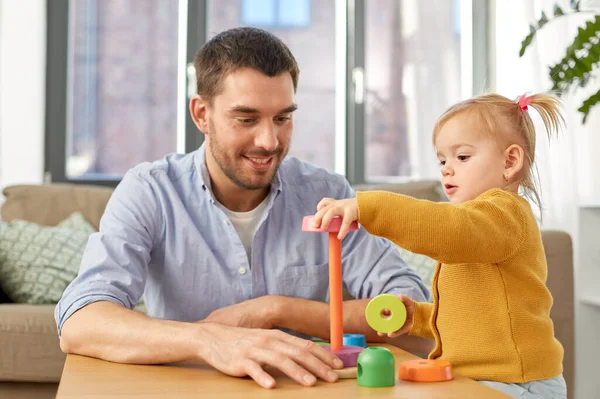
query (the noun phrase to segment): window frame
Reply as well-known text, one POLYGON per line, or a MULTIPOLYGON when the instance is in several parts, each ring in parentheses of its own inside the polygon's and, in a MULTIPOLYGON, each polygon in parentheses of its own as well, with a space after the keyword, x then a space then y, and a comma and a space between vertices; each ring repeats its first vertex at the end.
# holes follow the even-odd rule
MULTIPOLYGON (((374 183, 365 179, 365 103, 360 101, 360 75, 364 76, 365 60, 365 16, 366 0, 335 0, 337 9, 345 9, 345 26, 341 25, 335 33, 346 31, 346 40, 336 40, 337 51, 341 51, 345 60, 346 68, 336 68, 337 73, 345 72, 345 87, 336 87, 345 97, 345 102, 337 112, 344 112, 345 134, 336 134, 336 155, 343 158, 343 162, 335 162, 337 172, 345 175, 350 184, 374 183)), ((110 186, 115 187, 121 180, 93 179, 69 179, 66 174, 67 81, 69 14, 69 0, 52 0, 47 7, 47 37, 46 100, 44 181, 48 183, 53 182, 110 186)), ((473 76, 472 87, 478 89, 486 87, 493 89, 493 73, 490 62, 493 49, 491 41, 493 26, 493 15, 490 11, 490 0, 461 0, 472 6, 472 66, 473 76)), ((186 64, 188 68, 193 65, 193 58, 197 50, 207 41, 207 0, 187 0, 187 13, 186 64)), ((196 150, 203 142, 203 134, 197 130, 186 107, 185 118, 185 153, 196 150)), ((184 93, 186 104, 191 93, 184 93)), ((311 2, 310 7, 317 6, 311 2)), ((188 75, 186 84, 190 83, 188 75)))
MULTIPOLYGON (((46 83, 46 102, 44 161, 44 182, 87 184, 115 187, 122 179, 95 179, 91 178, 79 179, 69 179, 66 172, 67 140, 68 51, 69 41, 69 0, 53 0, 47 4, 47 48, 46 83)), ((207 14, 206 5, 206 0, 188 0, 187 6, 186 66, 193 65, 193 59, 196 52, 206 41, 205 19, 207 14)), ((196 149, 202 144, 204 137, 202 133, 198 131, 191 118, 189 112, 185 112, 185 152, 190 152, 196 149)), ((189 100, 189 93, 184 93, 186 105, 189 100)))
MULTIPOLYGON (((306 28, 310 26, 312 22, 311 16, 312 8, 312 0, 302 0, 307 3, 308 9, 309 21, 305 24, 292 24, 286 23, 281 21, 281 16, 280 12, 283 8, 281 2, 283 0, 271 0, 273 3, 273 7, 272 9, 274 13, 273 21, 268 23, 258 24, 251 24, 254 26, 265 29, 283 29, 287 30, 300 29, 306 28)), ((250 22, 244 19, 244 9, 245 9, 247 0, 241 0, 242 19, 241 24, 244 25, 250 25, 250 22)))

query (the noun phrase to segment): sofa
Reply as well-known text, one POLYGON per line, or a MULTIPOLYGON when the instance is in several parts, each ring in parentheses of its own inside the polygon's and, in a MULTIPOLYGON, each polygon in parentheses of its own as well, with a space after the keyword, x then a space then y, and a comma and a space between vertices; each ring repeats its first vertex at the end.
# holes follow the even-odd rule
MULTIPOLYGON (((59 347, 57 331, 53 315, 54 305, 0 304, 0 398, 54 398, 56 393, 65 358, 59 347)), ((84 185, 62 184, 43 185, 20 185, 7 187, 3 191, 5 202, 0 210, 1 220, 8 222, 19 219, 50 226, 55 225, 74 212, 81 212, 92 225, 97 228, 105 206, 112 192, 112 188, 84 185)), ((554 297, 554 304, 551 313, 557 337, 565 348, 564 373, 571 398, 574 386, 574 298, 572 241, 567 233, 556 231, 543 231, 542 236, 548 261, 548 286, 554 297)), ((416 181, 398 184, 358 185, 355 190, 367 190, 378 189, 401 193, 433 201, 445 201, 438 181, 416 181)))

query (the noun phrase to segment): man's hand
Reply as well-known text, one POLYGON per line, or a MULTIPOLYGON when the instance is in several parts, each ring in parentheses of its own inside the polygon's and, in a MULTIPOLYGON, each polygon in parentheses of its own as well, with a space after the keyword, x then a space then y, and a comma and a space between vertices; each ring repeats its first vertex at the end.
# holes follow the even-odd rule
POLYGON ((280 370, 299 383, 306 386, 313 386, 316 382, 315 376, 332 383, 338 378, 331 368, 340 368, 344 365, 335 355, 310 341, 295 337, 278 330, 247 329, 208 323, 203 323, 200 337, 202 350, 200 355, 206 362, 222 372, 236 377, 250 376, 261 386, 265 388, 271 388, 275 386, 275 379, 262 368, 269 365, 280 370))
POLYGON ((218 309, 212 312, 201 322, 214 323, 236 327, 271 329, 276 326, 276 317, 280 308, 281 297, 274 295, 267 295, 247 300, 243 302, 218 309))

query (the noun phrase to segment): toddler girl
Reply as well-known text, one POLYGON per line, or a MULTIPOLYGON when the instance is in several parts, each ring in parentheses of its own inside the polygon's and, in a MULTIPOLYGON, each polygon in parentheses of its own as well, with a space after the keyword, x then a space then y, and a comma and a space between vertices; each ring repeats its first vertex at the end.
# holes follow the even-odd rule
POLYGON ((563 122, 557 98, 547 95, 521 96, 517 102, 496 94, 477 97, 454 105, 441 116, 434 127, 433 142, 440 162, 443 186, 450 203, 437 203, 383 191, 357 192, 356 198, 337 200, 326 198, 319 202, 314 220, 315 226, 326 228, 335 216, 343 217, 339 238, 344 237, 351 222, 357 219, 369 233, 388 238, 409 251, 426 255, 438 261, 432 283, 433 303, 419 303, 401 295, 408 314, 405 325, 390 337, 406 333, 434 339, 436 344, 428 358, 451 361, 455 372, 482 382, 517 398, 566 398, 566 385, 562 375, 563 348, 555 337, 550 313, 552 298, 546 286, 547 266, 539 228, 527 198, 540 208, 540 200, 532 175, 536 134, 528 109, 533 108, 541 115, 548 136, 557 133, 563 122))

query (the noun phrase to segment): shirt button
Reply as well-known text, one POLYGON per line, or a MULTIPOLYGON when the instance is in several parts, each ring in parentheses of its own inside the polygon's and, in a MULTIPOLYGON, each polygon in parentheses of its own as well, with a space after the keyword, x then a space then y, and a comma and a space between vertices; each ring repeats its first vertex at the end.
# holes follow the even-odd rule
POLYGON ((245 267, 240 267, 238 270, 239 274, 242 275, 246 274, 247 271, 245 267))

